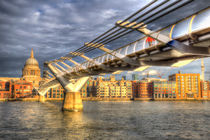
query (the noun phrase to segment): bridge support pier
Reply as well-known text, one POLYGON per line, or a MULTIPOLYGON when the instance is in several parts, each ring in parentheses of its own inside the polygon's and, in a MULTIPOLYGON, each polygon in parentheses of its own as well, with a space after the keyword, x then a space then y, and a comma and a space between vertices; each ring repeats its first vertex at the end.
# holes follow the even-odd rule
POLYGON ((39 95, 39 102, 45 102, 45 96, 39 95))
POLYGON ((67 111, 78 112, 83 110, 82 98, 81 97, 80 92, 66 92, 65 95, 64 99, 63 104, 62 110, 65 111, 67 111))
POLYGON ((65 90, 65 94, 63 104, 62 110, 65 111, 77 111, 75 112, 81 111, 83 110, 83 106, 81 97, 80 92, 81 88, 82 88, 89 78, 90 77, 84 77, 72 80, 71 81, 65 77, 64 78, 65 73, 61 72, 59 72, 59 70, 50 63, 47 64, 48 67, 55 76, 58 81, 64 89, 65 90))

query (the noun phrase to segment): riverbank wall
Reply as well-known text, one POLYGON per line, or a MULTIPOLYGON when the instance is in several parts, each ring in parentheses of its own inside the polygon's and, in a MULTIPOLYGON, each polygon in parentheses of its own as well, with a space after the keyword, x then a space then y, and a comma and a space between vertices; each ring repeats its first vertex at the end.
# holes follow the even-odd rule
MULTIPOLYGON (((6 99, 2 98, 1 97, 0 101, 39 101, 39 99, 37 98, 15 98, 17 99, 13 98, 4 98, 6 99)), ((59 99, 61 98, 57 99, 51 98, 46 98, 46 101, 61 101, 64 99, 59 99)))
MULTIPOLYGON (((167 98, 158 99, 144 98, 136 98, 132 99, 126 98, 103 98, 91 97, 87 97, 89 98, 84 98, 81 100, 86 101, 210 101, 210 99, 183 99, 167 98)), ((39 101, 39 99, 37 98, 16 98, 18 99, 10 98, 0 98, 0 102, 9 101, 39 101)), ((49 101, 63 101, 63 98, 47 98, 44 100, 49 101)))
POLYGON ((183 99, 169 98, 161 98, 157 99, 145 98, 134 98, 134 101, 210 101, 210 99, 192 99, 194 98, 183 99))
POLYGON ((86 98, 82 98, 83 101, 131 101, 131 99, 129 98, 101 98, 93 97, 90 97, 86 98))

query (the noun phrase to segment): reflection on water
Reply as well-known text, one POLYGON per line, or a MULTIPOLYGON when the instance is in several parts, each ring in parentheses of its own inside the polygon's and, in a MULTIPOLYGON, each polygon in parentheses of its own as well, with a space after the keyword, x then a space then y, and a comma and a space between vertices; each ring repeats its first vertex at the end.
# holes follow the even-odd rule
POLYGON ((57 140, 64 139, 130 139, 182 139, 210 139, 210 102, 163 102, 84 102, 84 112, 60 112, 61 102, 49 102, 45 103, 31 102, 0 102, 0 139, 53 139, 57 140))

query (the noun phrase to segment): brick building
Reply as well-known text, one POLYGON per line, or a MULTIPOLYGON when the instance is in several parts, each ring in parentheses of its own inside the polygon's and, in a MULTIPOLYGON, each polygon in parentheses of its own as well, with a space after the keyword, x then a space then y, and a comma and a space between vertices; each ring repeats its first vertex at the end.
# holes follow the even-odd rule
POLYGON ((13 92, 11 93, 14 95, 11 95, 15 98, 19 98, 28 97, 32 95, 33 86, 31 82, 28 82, 24 80, 17 80, 19 81, 15 81, 12 85, 13 92))
POLYGON ((0 98, 10 98, 11 96, 12 86, 11 85, 11 81, 0 81, 0 98))
POLYGON ((152 98, 153 96, 153 82, 149 82, 144 80, 145 81, 134 82, 133 85, 133 89, 135 93, 133 93, 136 99, 137 98, 152 98))
POLYGON ((203 99, 205 99, 210 98, 210 82, 208 81, 201 81, 201 95, 203 99))
POLYGON ((171 81, 175 81, 176 83, 176 98, 179 99, 185 99, 189 98, 200 99, 201 97, 200 79, 200 74, 196 74, 188 73, 184 74, 178 73, 179 74, 174 74, 170 76, 169 75, 169 80, 171 81))
POLYGON ((154 99, 161 98, 176 98, 176 82, 174 81, 157 81, 153 82, 153 97, 154 99))

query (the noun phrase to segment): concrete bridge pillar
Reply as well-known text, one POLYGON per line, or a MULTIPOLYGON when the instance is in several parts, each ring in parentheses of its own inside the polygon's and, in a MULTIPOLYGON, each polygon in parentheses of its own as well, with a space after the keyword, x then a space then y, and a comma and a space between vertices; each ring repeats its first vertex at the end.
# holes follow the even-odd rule
POLYGON ((41 95, 39 95, 39 102, 45 102, 45 96, 41 95))
MULTIPOLYGON (((83 109, 83 107, 82 100, 80 92, 81 89, 87 81, 88 79, 88 77, 82 77, 84 78, 80 78, 73 82, 72 81, 67 84, 65 85, 67 86, 63 86, 65 90, 65 94, 63 104, 63 111, 76 111, 74 112, 82 111, 83 109)), ((65 83, 64 81, 63 83, 65 83)))
POLYGON ((63 111, 76 111, 74 112, 82 111, 83 109, 82 99, 81 96, 80 92, 66 92, 65 95, 63 103, 63 108, 62 106, 63 111))
POLYGON ((84 77, 69 81, 69 80, 65 78, 63 73, 59 72, 58 71, 52 64, 48 64, 48 66, 51 71, 55 76, 56 78, 65 90, 65 94, 63 104, 63 108, 62 106, 63 111, 76 111, 76 112, 81 111, 83 110, 82 97, 81 99, 80 91, 81 89, 87 81, 88 79, 88 77, 84 77))

